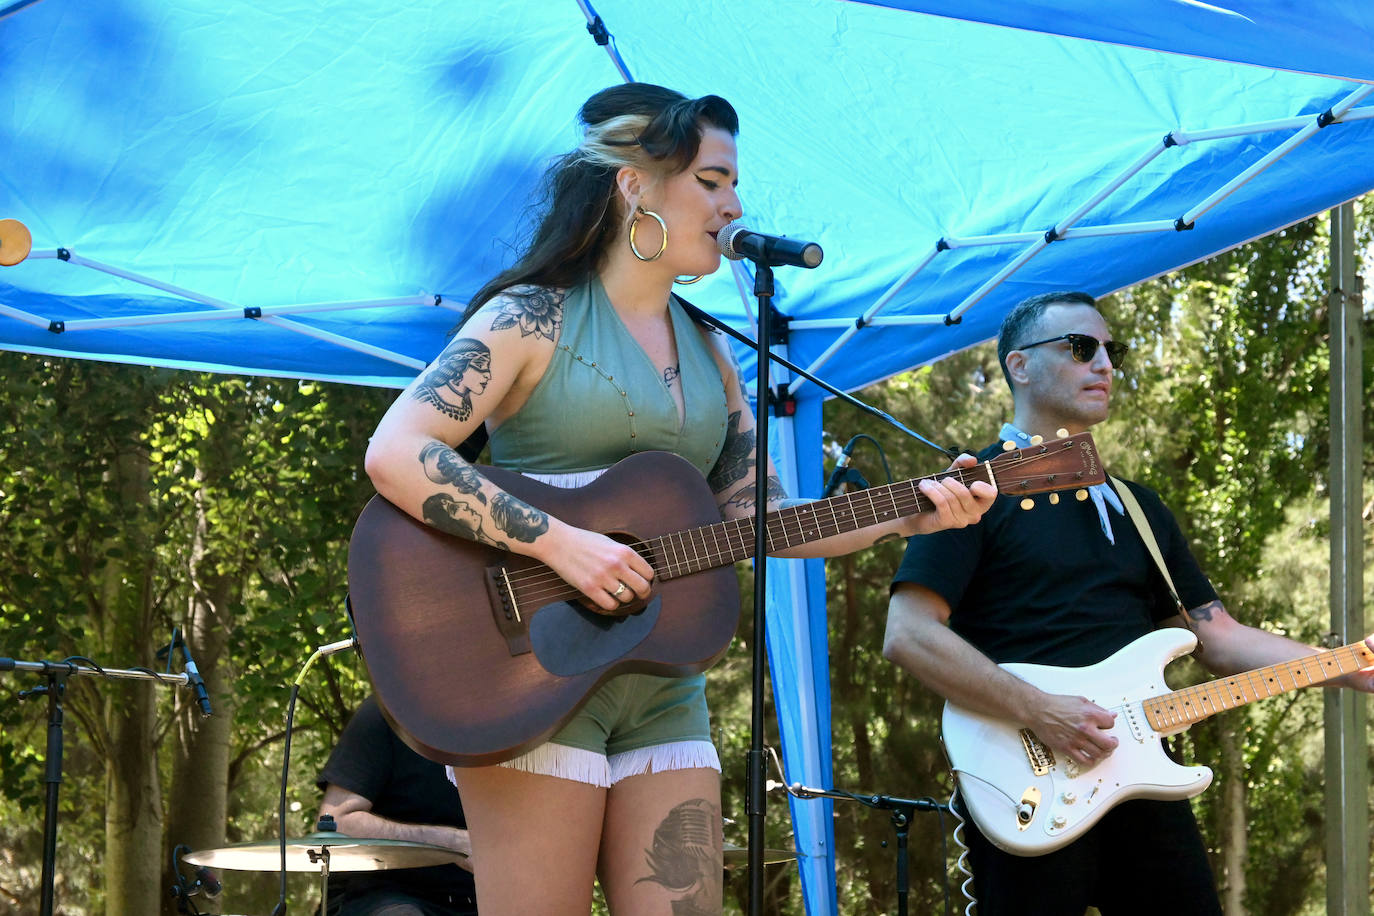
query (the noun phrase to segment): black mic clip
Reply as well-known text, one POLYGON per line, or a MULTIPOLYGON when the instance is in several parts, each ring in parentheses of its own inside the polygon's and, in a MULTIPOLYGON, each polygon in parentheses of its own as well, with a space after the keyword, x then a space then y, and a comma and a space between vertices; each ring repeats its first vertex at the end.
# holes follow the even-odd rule
POLYGON ((174 628, 170 644, 157 653, 159 659, 166 657, 170 668, 170 653, 179 649, 182 655, 184 672, 187 677, 187 686, 193 688, 203 717, 207 718, 213 715, 207 687, 190 653, 189 647, 182 636, 179 628, 174 628))
POLYGON ((849 441, 843 449, 825 485, 821 498, 828 498, 839 492, 841 486, 845 485, 848 489, 868 489, 870 484, 857 469, 850 466, 853 451, 860 438, 856 436, 849 441))

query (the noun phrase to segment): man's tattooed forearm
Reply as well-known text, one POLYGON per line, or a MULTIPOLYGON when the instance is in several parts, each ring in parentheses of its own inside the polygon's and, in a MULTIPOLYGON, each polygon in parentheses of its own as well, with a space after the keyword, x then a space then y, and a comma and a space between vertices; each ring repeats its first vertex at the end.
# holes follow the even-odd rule
POLYGON ((479 502, 486 503, 486 497, 481 491, 482 477, 471 465, 463 463, 455 451, 442 443, 432 442, 424 446, 419 455, 419 459, 429 480, 439 484, 449 484, 463 494, 475 495, 479 502))
POLYGON ((644 851, 650 873, 635 882, 657 884, 676 897, 670 902, 673 916, 701 916, 720 913, 723 879, 721 861, 722 853, 720 835, 721 812, 718 806, 703 797, 686 801, 674 807, 654 831, 652 845, 644 851))
MULTIPOLYGON (((728 499, 724 504, 744 511, 753 511, 757 504, 755 493, 755 487, 751 485, 741 488, 728 499)), ((780 480, 775 475, 769 475, 766 482, 767 486, 767 499, 770 504, 787 498, 787 493, 780 480)))
POLYGON ((561 324, 564 294, 560 291, 534 286, 524 286, 508 290, 490 326, 495 331, 518 327, 522 337, 533 336, 556 340, 561 324))
POLYGON ((443 414, 460 421, 467 421, 472 415, 472 398, 484 391, 491 379, 491 353, 487 346, 475 339, 461 338, 450 343, 440 355, 412 394, 415 399, 431 404, 443 414))
POLYGON ((494 538, 484 530, 481 516, 467 501, 457 499, 447 493, 436 493, 425 500, 422 507, 423 520, 437 530, 505 550, 509 549, 506 543, 494 538))
POLYGON ((1188 615, 1193 621, 1212 622, 1214 613, 1222 610, 1223 606, 1220 600, 1215 600, 1206 604, 1189 610, 1188 615))
POLYGON ((727 431, 723 448, 708 478, 708 483, 714 493, 723 493, 732 484, 744 478, 754 466, 754 451, 755 435, 753 429, 740 431, 742 411, 735 411, 729 414, 727 431))
POLYGON ((881 545, 886 543, 890 543, 894 541, 903 540, 903 536, 895 532, 891 532, 884 535, 874 541, 873 546, 881 545))
POLYGON ((549 529, 548 516, 543 512, 509 494, 501 493, 493 498, 491 506, 491 516, 498 529, 520 542, 530 543, 549 529))

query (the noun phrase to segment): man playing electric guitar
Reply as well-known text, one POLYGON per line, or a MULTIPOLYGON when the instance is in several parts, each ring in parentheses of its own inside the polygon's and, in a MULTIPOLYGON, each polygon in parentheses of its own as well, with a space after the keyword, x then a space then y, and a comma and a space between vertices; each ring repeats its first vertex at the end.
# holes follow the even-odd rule
MULTIPOLYGON (((1189 625, 1200 640, 1195 657, 1214 674, 1229 674, 1293 659, 1317 651, 1280 636, 1241 624, 1229 615, 1191 553, 1171 513, 1153 492, 1132 482, 1130 489, 1143 511, 1188 619, 1184 622, 1141 535, 1111 483, 1026 513, 1012 499, 997 502, 980 525, 912 540, 895 578, 883 654, 959 707, 1027 728, 1065 768, 1086 770, 1109 758, 1119 742, 1111 733, 1117 714, 1083 697, 1045 692, 998 666, 1009 661, 1076 668, 1097 663, 1158 627, 1189 625)), ((1108 809, 1079 839, 1043 856, 1021 857, 999 849, 971 822, 966 829, 980 916, 1047 914, 1077 916, 1094 905, 1106 916, 1127 913, 1221 914, 1216 889, 1189 802, 1137 798, 1108 809)), ((1009 312, 999 331, 999 360, 1013 394, 1015 416, 999 437, 1021 447, 1032 435, 1052 439, 1061 429, 1079 433, 1107 419, 1114 369, 1120 369, 1127 347, 1113 340, 1091 296, 1070 291, 1031 297, 1009 312)), ((1338 677, 1332 684, 1371 691, 1370 669, 1338 677)))

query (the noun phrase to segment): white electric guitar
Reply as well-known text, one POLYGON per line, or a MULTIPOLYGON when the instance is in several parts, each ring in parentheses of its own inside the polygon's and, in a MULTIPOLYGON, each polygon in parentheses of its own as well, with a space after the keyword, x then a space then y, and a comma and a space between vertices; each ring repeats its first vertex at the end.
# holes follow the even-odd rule
POLYGON ((943 742, 965 806, 984 835, 1000 849, 1027 857, 1049 853, 1077 839, 1113 806, 1130 798, 1181 799, 1198 795, 1210 785, 1214 773, 1207 766, 1180 767, 1165 755, 1162 739, 1216 713, 1301 687, 1315 685, 1374 664, 1374 651, 1361 642, 1171 692, 1163 679, 1163 669, 1170 661, 1194 650, 1195 634, 1180 628, 1164 628, 1142 637, 1098 664, 1078 669, 1011 663, 1001 667, 1048 693, 1080 695, 1117 714, 1111 733, 1120 743, 1109 755, 1089 767, 1061 758, 1028 729, 947 703, 943 715, 943 742))

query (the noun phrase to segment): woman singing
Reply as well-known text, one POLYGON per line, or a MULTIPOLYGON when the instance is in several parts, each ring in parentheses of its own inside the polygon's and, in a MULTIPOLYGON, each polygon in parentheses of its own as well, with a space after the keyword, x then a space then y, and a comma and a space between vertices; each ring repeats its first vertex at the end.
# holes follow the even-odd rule
MULTIPOLYGON (((725 519, 752 516, 756 476, 754 418, 725 338, 695 323, 670 296, 674 278, 707 274, 720 266, 715 233, 740 215, 734 108, 716 95, 692 100, 660 86, 627 83, 596 93, 580 110, 583 142, 553 165, 547 176, 548 204, 527 251, 477 293, 450 343, 388 410, 371 442, 366 467, 379 492, 406 512, 445 532, 531 556, 554 570, 592 604, 609 613, 651 593, 653 569, 636 551, 599 533, 566 524, 496 487, 453 450, 481 425, 490 433, 491 462, 558 486, 581 486, 630 453, 657 449, 682 455, 706 477, 725 519)), ((722 851, 719 762, 710 738, 702 675, 674 678, 632 674, 610 679, 548 743, 501 765, 453 769, 471 831, 480 910, 484 914, 587 914, 597 876, 613 914, 719 913, 721 906, 722 851)), ((933 511, 813 543, 790 556, 836 556, 893 534, 908 535, 974 523, 995 495, 989 484, 920 483, 933 511)), ((770 510, 787 497, 769 465, 770 510)))

